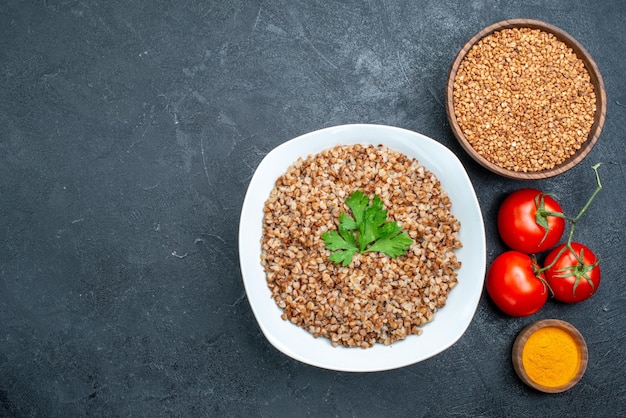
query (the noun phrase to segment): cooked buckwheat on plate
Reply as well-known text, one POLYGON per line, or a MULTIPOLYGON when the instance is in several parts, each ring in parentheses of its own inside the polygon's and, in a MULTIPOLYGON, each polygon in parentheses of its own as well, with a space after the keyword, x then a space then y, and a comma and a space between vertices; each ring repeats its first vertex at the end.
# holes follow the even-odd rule
POLYGON ((415 158, 411 159, 384 146, 357 145, 337 146, 298 160, 280 177, 265 204, 261 259, 274 300, 283 311, 282 318, 300 326, 314 335, 329 338, 333 345, 371 347, 376 343, 391 344, 411 334, 421 334, 421 326, 433 320, 436 310, 444 306, 449 292, 457 283, 457 269, 461 267, 453 250, 462 246, 457 237, 460 224, 450 212, 450 200, 434 174, 425 169, 415 158), (357 189, 380 197, 388 209, 389 217, 400 223, 414 243, 403 256, 392 258, 375 252, 357 255, 348 266, 332 262, 320 235, 335 228, 341 213, 350 211, 344 204, 345 198, 357 189))
POLYGON ((458 159, 445 147, 433 140, 411 131, 379 125, 346 125, 313 132, 284 143, 269 153, 258 167, 250 183, 242 209, 239 236, 241 270, 248 299, 262 332, 274 347, 293 358, 318 367, 348 371, 373 371, 397 368, 423 360, 444 350, 459 339, 471 322, 482 290, 485 258, 484 230, 479 206, 470 181, 458 159), (381 198, 389 220, 397 222, 413 241, 406 252, 395 258, 376 252, 356 254, 347 266, 329 261, 329 253, 320 237, 324 232, 336 229, 341 212, 349 212, 344 200, 357 189, 381 198))

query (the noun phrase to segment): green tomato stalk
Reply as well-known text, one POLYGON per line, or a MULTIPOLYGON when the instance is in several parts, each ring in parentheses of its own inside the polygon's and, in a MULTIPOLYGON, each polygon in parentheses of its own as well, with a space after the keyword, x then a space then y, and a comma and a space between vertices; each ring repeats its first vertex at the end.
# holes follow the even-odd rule
POLYGON ((569 250, 579 263, 575 266, 568 267, 558 271, 558 277, 562 277, 575 276, 574 292, 579 282, 583 278, 588 281, 592 288, 594 287, 593 281, 589 278, 588 273, 599 264, 599 259, 591 265, 584 264, 584 255, 581 250, 580 256, 572 247, 572 240, 576 224, 587 210, 595 198, 602 188, 598 169, 601 163, 598 163, 591 167, 594 170, 596 178, 596 188, 586 203, 575 217, 568 217, 561 214, 563 218, 570 221, 571 225, 566 243, 557 254, 553 261, 548 265, 535 271, 538 276, 542 273, 552 268, 565 252, 569 250))

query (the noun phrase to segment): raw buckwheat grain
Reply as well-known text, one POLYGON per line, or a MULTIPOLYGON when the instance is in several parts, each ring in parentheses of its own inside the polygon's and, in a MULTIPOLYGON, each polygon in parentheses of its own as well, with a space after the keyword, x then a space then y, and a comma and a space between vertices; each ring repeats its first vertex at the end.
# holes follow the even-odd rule
POLYGON ((457 121, 468 141, 476 151, 492 163, 511 171, 534 172, 550 169, 563 163, 577 151, 586 140, 593 124, 596 107, 596 96, 588 73, 583 62, 567 45, 552 34, 538 29, 524 28, 511 28, 498 31, 483 38, 469 50, 459 67, 454 80, 453 105, 457 121))

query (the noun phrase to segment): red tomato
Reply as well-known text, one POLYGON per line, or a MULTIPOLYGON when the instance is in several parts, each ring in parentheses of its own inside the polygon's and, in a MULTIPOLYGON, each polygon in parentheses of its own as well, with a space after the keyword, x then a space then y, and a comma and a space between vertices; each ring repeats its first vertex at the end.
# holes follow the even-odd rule
POLYGON ((598 258, 589 248, 580 243, 572 242, 571 246, 574 252, 567 249, 561 252, 566 245, 562 244, 554 249, 548 254, 544 263, 548 267, 554 262, 552 266, 545 271, 545 275, 548 283, 553 291, 554 298, 562 302, 573 303, 584 301, 593 295, 597 290, 600 284, 601 275, 598 258))
POLYGON ((538 278, 535 273, 537 266, 535 262, 529 255, 514 251, 508 251, 498 256, 490 267, 486 279, 486 289, 492 300, 504 312, 513 316, 526 316, 534 314, 542 308, 547 300, 549 291, 542 275, 538 278))
POLYGON ((545 251, 556 245, 563 234, 565 226, 565 219, 550 214, 555 213, 563 213, 562 209, 556 200, 538 190, 532 189, 521 189, 509 194, 500 207, 498 214, 498 231, 505 244, 514 250, 529 254, 537 253, 545 251))

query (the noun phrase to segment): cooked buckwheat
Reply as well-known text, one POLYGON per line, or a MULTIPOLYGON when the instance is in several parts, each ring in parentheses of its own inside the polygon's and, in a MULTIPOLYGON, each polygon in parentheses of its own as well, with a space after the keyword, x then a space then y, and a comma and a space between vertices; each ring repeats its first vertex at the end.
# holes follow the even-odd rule
POLYGON ((261 260, 273 298, 283 312, 282 317, 312 333, 316 337, 322 336, 329 339, 333 346, 360 347, 365 348, 381 343, 388 345, 411 334, 421 334, 421 326, 433 320, 436 311, 444 306, 449 292, 457 283, 457 271, 461 266, 453 250, 462 247, 457 235, 461 224, 450 212, 451 203, 436 177, 413 159, 382 146, 336 146, 296 162, 278 179, 264 206, 264 213, 261 260), (394 259, 379 253, 356 254, 349 266, 343 267, 328 260, 330 254, 321 238, 323 232, 336 229, 340 212, 351 213, 344 200, 355 190, 361 190, 371 197, 375 194, 381 198, 388 213, 388 219, 396 221, 415 242, 404 255, 394 259))

